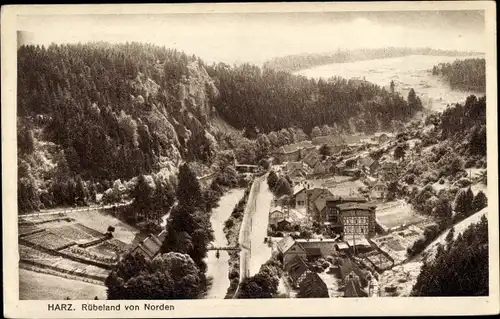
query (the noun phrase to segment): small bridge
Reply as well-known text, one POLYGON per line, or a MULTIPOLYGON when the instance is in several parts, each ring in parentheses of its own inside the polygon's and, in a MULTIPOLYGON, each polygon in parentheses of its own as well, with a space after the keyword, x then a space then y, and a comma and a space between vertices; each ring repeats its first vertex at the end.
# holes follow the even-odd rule
POLYGON ((240 251, 243 247, 243 249, 250 250, 249 248, 243 245, 240 246, 239 244, 235 246, 221 246, 219 247, 211 245, 208 246, 207 250, 214 250, 218 251, 222 250, 229 251, 240 251))

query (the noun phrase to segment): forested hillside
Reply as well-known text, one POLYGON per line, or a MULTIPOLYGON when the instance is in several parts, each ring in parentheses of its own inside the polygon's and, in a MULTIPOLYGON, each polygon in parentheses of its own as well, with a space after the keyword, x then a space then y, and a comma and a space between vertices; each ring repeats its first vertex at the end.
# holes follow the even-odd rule
POLYGON ((470 90, 480 92, 485 92, 486 86, 486 65, 484 57, 483 59, 473 59, 457 60, 452 63, 442 63, 433 67, 432 74, 442 76, 448 80, 452 88, 455 88, 463 90, 470 90))
POLYGON ((421 272, 413 289, 412 296, 488 296, 489 290, 489 273, 488 244, 488 223, 487 219, 484 215, 479 223, 471 225, 465 230, 463 234, 459 234, 457 238, 453 239, 453 232, 449 233, 446 239, 446 245, 438 247, 436 258, 431 262, 424 262, 421 272))
POLYGON ((265 63, 264 67, 277 70, 288 71, 296 71, 333 63, 340 63, 351 62, 375 59, 392 58, 413 55, 425 55, 448 56, 467 56, 481 54, 476 52, 463 52, 447 50, 442 50, 427 48, 401 48, 391 47, 387 48, 360 49, 348 50, 339 50, 335 53, 291 55, 275 58, 265 63))
POLYGON ((213 78, 220 93, 214 100, 214 104, 221 115, 231 124, 239 129, 250 129, 257 127, 266 132, 280 129, 284 127, 295 126, 302 128, 308 134, 316 126, 326 124, 339 127, 343 131, 375 132, 377 130, 390 128, 393 120, 406 121, 422 108, 421 102, 413 95, 408 103, 399 95, 390 93, 378 86, 366 81, 348 80, 338 77, 332 78, 327 81, 321 79, 317 81, 285 72, 266 69, 262 70, 255 66, 246 64, 232 68, 222 63, 208 68, 209 75, 213 78))
POLYGON ((414 91, 406 99, 365 81, 348 81, 340 78, 316 81, 282 72, 261 69, 251 65, 233 66, 219 64, 208 67, 199 58, 154 45, 135 43, 120 44, 92 43, 82 44, 39 46, 21 46, 18 51, 18 198, 20 211, 27 211, 63 205, 78 205, 95 200, 96 194, 111 189, 133 189, 133 185, 121 184, 139 175, 161 172, 164 177, 176 175, 178 165, 184 161, 193 162, 197 176, 209 173, 222 150, 230 150, 239 162, 256 163, 272 148, 304 140, 315 127, 321 127, 322 134, 360 132, 372 132, 382 129, 392 129, 395 122, 406 121, 422 107, 414 91))

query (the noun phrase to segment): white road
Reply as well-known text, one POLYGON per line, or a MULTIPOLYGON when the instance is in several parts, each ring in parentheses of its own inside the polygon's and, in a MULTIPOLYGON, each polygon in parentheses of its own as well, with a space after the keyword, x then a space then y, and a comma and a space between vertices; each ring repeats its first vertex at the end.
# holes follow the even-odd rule
MULTIPOLYGON (((227 290, 230 284, 228 277, 229 267, 229 256, 227 251, 219 251, 220 255, 217 260, 216 251, 208 251, 208 255, 205 261, 207 264, 207 276, 212 278, 212 284, 205 298, 210 299, 222 299, 226 296, 227 290)), ((220 205, 213 210, 210 220, 214 231, 215 240, 211 243, 216 247, 223 247, 228 245, 227 240, 223 231, 225 221, 229 218, 234 208, 244 194, 244 189, 236 189, 230 191, 221 197, 218 203, 220 205)))
POLYGON ((264 241, 265 237, 267 237, 267 233, 269 213, 273 196, 268 187, 267 182, 267 174, 260 181, 260 183, 256 197, 256 201, 255 210, 249 212, 250 214, 250 221, 251 225, 250 232, 250 255, 249 270, 250 276, 255 275, 259 270, 262 264, 269 260, 271 256, 271 248, 264 241))

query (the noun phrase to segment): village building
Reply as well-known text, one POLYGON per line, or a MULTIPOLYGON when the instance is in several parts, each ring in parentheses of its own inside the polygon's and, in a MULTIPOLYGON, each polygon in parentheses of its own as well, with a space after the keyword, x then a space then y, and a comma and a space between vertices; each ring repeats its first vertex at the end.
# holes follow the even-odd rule
POLYGON ((302 161, 304 163, 310 167, 310 168, 314 168, 315 167, 317 163, 321 161, 321 155, 317 152, 311 152, 311 153, 304 157, 302 161))
POLYGON ((167 231, 163 231, 158 237, 152 234, 151 234, 140 242, 132 251, 132 253, 137 253, 141 254, 148 260, 153 260, 160 252, 161 247, 165 236, 167 231))
POLYGON ((258 165, 240 164, 235 164, 235 170, 240 173, 256 173, 259 171, 259 167, 258 165))
POLYGON ((269 215, 269 224, 272 225, 277 226, 278 222, 279 222, 285 218, 287 214, 285 212, 282 206, 277 206, 272 208, 271 207, 271 211, 269 215))
POLYGON ((367 174, 373 175, 376 174, 377 170, 380 166, 380 165, 379 161, 368 156, 359 160, 359 165, 360 169, 364 171, 367 174))
POLYGON ((383 143, 387 142, 390 138, 386 133, 384 133, 380 134, 377 138, 377 139, 379 143, 383 143))
POLYGON ((312 145, 310 141, 305 141, 297 143, 282 146, 272 152, 270 155, 281 162, 297 161, 304 157, 308 154, 317 148, 313 145, 312 145))
POLYGON ((342 281, 344 285, 344 297, 367 297, 368 294, 363 288, 368 285, 368 279, 361 269, 354 263, 348 259, 344 259, 342 263, 339 268, 339 276, 342 281))
POLYGON ((290 218, 286 218, 286 217, 280 220, 276 223, 276 230, 279 231, 286 231, 291 229, 292 225, 292 221, 290 218))
POLYGON ((378 199, 384 199, 387 195, 387 188, 386 184, 380 181, 379 181, 374 185, 373 186, 370 195, 371 198, 378 199))
POLYGON ((351 235, 371 235, 375 234, 375 211, 376 205, 367 203, 365 198, 352 197, 350 198, 335 197, 327 200, 326 205, 326 213, 325 224, 327 225, 335 232, 346 236, 351 235))
POLYGON ((277 243, 277 246, 279 254, 278 257, 282 261, 283 265, 286 269, 293 259, 296 257, 306 258, 306 253, 305 249, 290 236, 287 236, 277 243))
POLYGON ((397 169, 398 165, 397 162, 393 161, 385 161, 380 165, 379 172, 379 176, 383 177, 386 180, 391 180, 396 177, 397 169))
POLYGON ((296 242, 300 244, 304 248, 306 252, 307 258, 311 259, 319 257, 326 257, 334 254, 336 250, 335 245, 338 243, 336 239, 319 238, 321 239, 296 239, 296 242))
POLYGON ((302 298, 329 298, 328 290, 327 286, 319 276, 315 272, 310 270, 307 264, 303 258, 296 255, 285 267, 285 271, 287 272, 290 279, 294 288, 298 288, 299 292, 298 295, 302 298))
POLYGON ((293 194, 293 198, 295 203, 295 207, 298 209, 307 207, 307 189, 304 187, 302 188, 293 194))
POLYGON ((322 218, 325 214, 326 202, 327 198, 334 196, 329 189, 325 188, 315 188, 313 189, 308 189, 306 194, 307 196, 306 204, 307 210, 306 209, 307 214, 311 216, 314 221, 322 222, 322 218))
POLYGON ((319 276, 316 272, 307 272, 305 277, 299 285, 299 292, 298 296, 301 298, 329 298, 328 288, 326 284, 319 276))

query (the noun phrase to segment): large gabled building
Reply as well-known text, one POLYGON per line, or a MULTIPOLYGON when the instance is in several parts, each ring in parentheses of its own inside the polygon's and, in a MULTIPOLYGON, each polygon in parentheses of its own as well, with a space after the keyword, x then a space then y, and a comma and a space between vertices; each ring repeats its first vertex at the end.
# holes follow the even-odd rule
POLYGON ((370 236, 375 234, 376 228, 376 217, 375 212, 376 204, 367 203, 366 198, 359 198, 355 197, 347 198, 337 197, 328 199, 326 203, 326 211, 325 222, 324 224, 331 228, 335 233, 342 234, 345 236, 356 235, 370 236))

